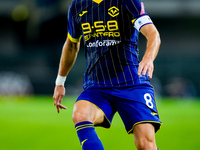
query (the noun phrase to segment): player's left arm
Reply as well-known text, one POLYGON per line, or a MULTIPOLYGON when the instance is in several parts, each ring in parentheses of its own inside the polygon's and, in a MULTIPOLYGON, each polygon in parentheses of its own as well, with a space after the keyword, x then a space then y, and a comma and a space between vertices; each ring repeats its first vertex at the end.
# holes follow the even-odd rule
POLYGON ((148 77, 151 79, 153 75, 154 68, 154 64, 153 63, 158 53, 161 42, 160 36, 158 31, 154 25, 155 24, 146 24, 148 25, 144 25, 140 30, 141 33, 145 36, 147 40, 147 44, 146 51, 144 55, 142 60, 139 65, 138 73, 139 77, 141 74, 144 75, 147 73, 148 77))

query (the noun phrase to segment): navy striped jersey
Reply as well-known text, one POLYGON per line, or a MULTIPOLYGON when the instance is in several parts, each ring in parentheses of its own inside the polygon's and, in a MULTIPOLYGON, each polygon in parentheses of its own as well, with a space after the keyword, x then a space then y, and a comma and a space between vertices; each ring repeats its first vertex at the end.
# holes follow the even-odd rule
POLYGON ((76 42, 80 41, 81 37, 83 38, 85 51, 86 63, 86 69, 84 75, 84 81, 83 85, 84 89, 92 86, 105 87, 111 87, 128 86, 138 84, 149 83, 149 79, 147 75, 143 76, 138 76, 137 72, 138 70, 139 62, 138 39, 139 29, 137 29, 138 24, 140 28, 143 24, 141 20, 138 21, 136 27, 134 27, 135 22, 138 18, 142 17, 147 16, 144 7, 142 0, 73 0, 69 7, 68 14, 68 37, 72 42, 76 42))

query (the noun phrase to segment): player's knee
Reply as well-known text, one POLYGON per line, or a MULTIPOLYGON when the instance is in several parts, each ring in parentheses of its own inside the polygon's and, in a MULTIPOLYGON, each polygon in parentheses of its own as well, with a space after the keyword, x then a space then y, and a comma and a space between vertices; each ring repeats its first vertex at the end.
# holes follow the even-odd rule
POLYGON ((136 144, 137 150, 157 150, 156 146, 154 142, 155 141, 147 140, 149 139, 145 139, 138 141, 136 144))
POLYGON ((79 112, 74 112, 72 116, 72 121, 73 119, 74 124, 76 124, 80 122, 86 121, 90 121, 92 120, 88 118, 91 118, 87 115, 83 113, 79 112))

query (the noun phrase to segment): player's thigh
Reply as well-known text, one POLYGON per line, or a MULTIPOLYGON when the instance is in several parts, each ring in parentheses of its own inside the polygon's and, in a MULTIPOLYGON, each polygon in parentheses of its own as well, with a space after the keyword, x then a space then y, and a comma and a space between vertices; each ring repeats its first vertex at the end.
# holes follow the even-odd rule
POLYGON ((150 123, 140 123, 142 124, 138 124, 134 127, 133 131, 134 135, 134 139, 136 147, 140 149, 142 146, 142 149, 156 149, 155 134, 155 130, 154 126, 150 123))
POLYGON ((80 100, 76 102, 74 106, 73 113, 73 117, 72 117, 75 124, 83 121, 90 121, 94 123, 95 124, 99 124, 103 122, 104 120, 104 114, 97 106, 90 102, 85 100, 80 100))

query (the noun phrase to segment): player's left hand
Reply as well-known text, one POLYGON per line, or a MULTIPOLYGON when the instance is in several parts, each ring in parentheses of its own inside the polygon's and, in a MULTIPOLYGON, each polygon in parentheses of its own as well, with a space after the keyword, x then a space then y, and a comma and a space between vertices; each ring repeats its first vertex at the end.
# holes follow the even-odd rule
POLYGON ((142 75, 146 75, 147 72, 147 76, 151 79, 153 75, 154 67, 153 61, 147 58, 142 58, 144 59, 140 62, 138 72, 139 77, 142 73, 142 75))

